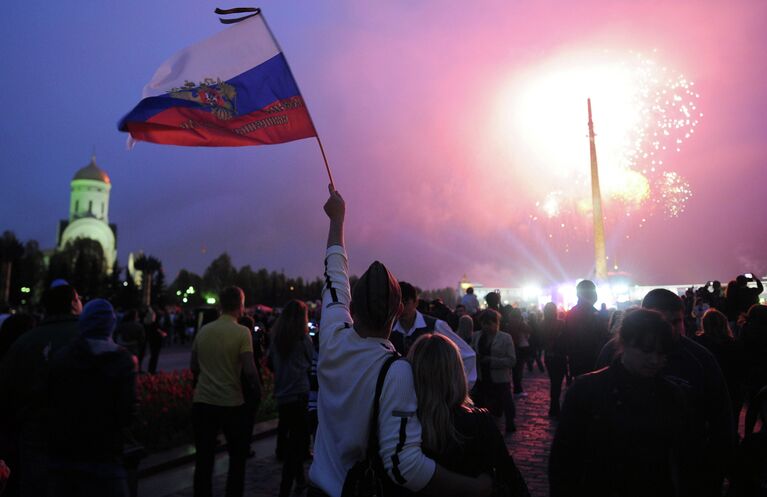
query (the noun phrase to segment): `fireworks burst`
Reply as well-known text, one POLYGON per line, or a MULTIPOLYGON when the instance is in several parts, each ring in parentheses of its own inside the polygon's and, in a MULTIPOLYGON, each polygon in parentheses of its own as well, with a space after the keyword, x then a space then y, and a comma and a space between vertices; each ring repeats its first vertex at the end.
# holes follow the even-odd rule
POLYGON ((555 217, 559 215, 561 211, 561 205, 562 192, 556 191, 548 194, 542 202, 536 202, 536 206, 549 218, 555 217))
POLYGON ((660 188, 660 198, 655 200, 663 207, 665 213, 670 217, 678 217, 685 209, 687 200, 692 196, 692 192, 688 183, 681 178, 676 172, 670 171, 662 173, 663 178, 660 188))
POLYGON ((641 219, 640 228, 654 211, 675 218, 685 212, 685 204, 692 195, 691 187, 680 174, 670 169, 668 163, 673 161, 673 155, 681 151, 684 143, 693 136, 703 114, 698 109, 699 94, 695 90, 694 83, 682 74, 659 64, 651 58, 633 52, 627 57, 617 57, 612 53, 595 61, 585 60, 579 66, 547 68, 550 72, 533 82, 548 96, 539 99, 537 93, 529 91, 524 98, 533 101, 534 112, 524 113, 529 125, 529 115, 537 112, 548 117, 555 108, 559 113, 574 112, 581 120, 573 126, 569 121, 556 129, 550 119, 547 123, 549 150, 544 150, 545 160, 555 175, 567 179, 570 187, 549 191, 536 204, 535 219, 555 221, 562 216, 582 214, 589 194, 588 168, 582 166, 583 161, 573 161, 570 154, 565 160, 554 153, 572 154, 576 147, 581 156, 586 153, 581 134, 577 145, 567 142, 575 127, 584 125, 582 115, 585 111, 585 96, 592 95, 595 111, 601 187, 607 216, 616 219, 641 219), (572 110, 563 102, 565 98, 575 100, 580 105, 572 110), (554 88, 551 81, 568 81, 565 89, 554 88), (563 145, 552 150, 550 144, 552 140, 563 145))
POLYGON ((694 89, 694 83, 683 75, 657 65, 654 61, 636 54, 637 69, 640 80, 638 99, 642 116, 641 125, 637 127, 634 145, 628 150, 629 166, 632 170, 641 172, 651 184, 651 197, 668 217, 676 217, 685 211, 685 204, 692 195, 690 185, 676 172, 669 170, 664 161, 670 154, 681 151, 683 143, 692 137, 703 115, 698 109, 697 102, 700 96, 694 89))

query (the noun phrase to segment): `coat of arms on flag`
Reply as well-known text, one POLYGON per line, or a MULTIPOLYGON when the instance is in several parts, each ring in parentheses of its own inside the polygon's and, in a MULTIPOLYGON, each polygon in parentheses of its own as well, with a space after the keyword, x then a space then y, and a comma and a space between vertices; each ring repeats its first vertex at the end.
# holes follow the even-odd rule
POLYGON ((221 120, 228 120, 237 115, 236 104, 237 91, 235 87, 223 81, 207 78, 198 84, 188 81, 186 81, 182 87, 171 89, 169 94, 172 98, 183 99, 199 103, 209 108, 212 114, 221 120))

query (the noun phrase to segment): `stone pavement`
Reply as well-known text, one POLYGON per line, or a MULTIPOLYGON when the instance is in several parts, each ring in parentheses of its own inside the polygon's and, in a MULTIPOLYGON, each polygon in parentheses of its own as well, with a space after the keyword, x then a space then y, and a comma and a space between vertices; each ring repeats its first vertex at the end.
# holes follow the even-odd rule
MULTIPOLYGON (((246 470, 245 497, 277 497, 281 474, 281 464, 279 464, 272 458, 267 459, 261 459, 249 462, 246 470)), ((222 474, 214 477, 213 496, 224 496, 225 492, 226 474, 222 474)), ((166 497, 190 497, 193 495, 192 486, 184 490, 170 494, 166 494, 166 497)))
MULTIPOLYGON (((547 415, 548 407, 548 378, 545 373, 541 373, 536 370, 532 373, 525 371, 526 377, 523 383, 529 396, 516 399, 517 413, 516 425, 518 429, 516 433, 506 436, 506 441, 516 463, 528 484, 532 497, 548 497, 547 469, 549 449, 556 425, 547 415)), ((277 497, 281 472, 281 464, 274 459, 272 449, 273 445, 268 445, 269 449, 256 450, 258 456, 247 463, 245 497, 277 497)), ((226 478, 225 472, 214 477, 214 495, 224 496, 226 478)), ((192 487, 165 495, 169 497, 193 497, 192 487)), ((139 483, 140 493, 144 495, 157 495, 139 483)), ((191 486, 191 477, 187 480, 191 486)))
POLYGON ((546 373, 540 373, 536 368, 532 374, 526 370, 523 385, 529 396, 516 399, 517 418, 516 422, 517 430, 514 434, 506 436, 506 442, 515 461, 527 483, 532 497, 549 497, 547 472, 549 451, 556 427, 556 421, 547 416, 549 401, 549 381, 546 373))

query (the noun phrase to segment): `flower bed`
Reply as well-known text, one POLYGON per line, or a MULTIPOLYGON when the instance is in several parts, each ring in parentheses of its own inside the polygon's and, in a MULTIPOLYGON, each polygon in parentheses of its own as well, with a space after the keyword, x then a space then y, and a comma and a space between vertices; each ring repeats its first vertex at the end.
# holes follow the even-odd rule
MULTIPOLYGON (((128 440, 143 445, 148 452, 156 452, 186 444, 193 443, 192 411, 193 377, 189 369, 169 373, 163 372, 153 375, 140 375, 137 381, 138 398, 139 402, 137 419, 130 429, 128 440)), ((273 387, 273 375, 264 369, 262 400, 256 418, 257 422, 276 418, 276 405, 272 397, 273 387)))

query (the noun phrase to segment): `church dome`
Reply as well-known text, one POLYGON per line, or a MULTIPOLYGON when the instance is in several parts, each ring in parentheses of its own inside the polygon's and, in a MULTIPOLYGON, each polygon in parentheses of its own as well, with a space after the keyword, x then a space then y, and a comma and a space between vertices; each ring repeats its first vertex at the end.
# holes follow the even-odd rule
POLYGON ((102 182, 107 184, 111 183, 110 179, 106 172, 97 166, 95 162, 95 156, 93 156, 89 164, 86 166, 78 170, 73 179, 74 180, 93 180, 102 182))

